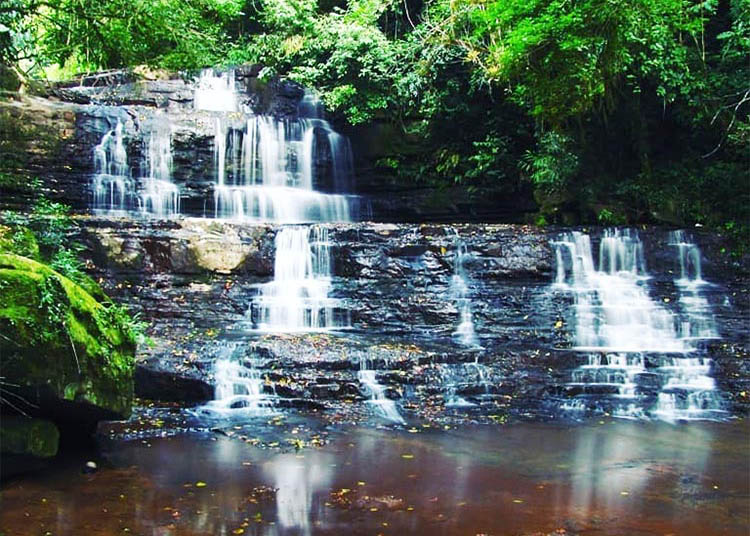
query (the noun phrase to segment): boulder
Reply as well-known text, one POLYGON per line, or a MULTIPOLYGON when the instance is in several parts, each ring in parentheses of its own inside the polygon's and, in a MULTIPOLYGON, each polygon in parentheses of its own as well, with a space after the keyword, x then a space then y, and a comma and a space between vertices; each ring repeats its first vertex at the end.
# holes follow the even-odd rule
POLYGON ((0 478, 6 478, 45 467, 58 451, 60 434, 55 424, 47 420, 32 418, 25 416, 14 416, 4 415, 0 420, 0 455, 2 459, 0 466, 0 478))
POLYGON ((53 421, 62 430, 67 428, 90 431, 99 420, 129 417, 132 405, 135 343, 133 334, 123 321, 120 309, 110 303, 101 303, 82 287, 43 264, 27 258, 10 254, 0 254, 0 354, 3 358, 3 391, 12 395, 3 397, 6 401, 12 399, 12 405, 4 404, 3 412, 19 412, 53 421))

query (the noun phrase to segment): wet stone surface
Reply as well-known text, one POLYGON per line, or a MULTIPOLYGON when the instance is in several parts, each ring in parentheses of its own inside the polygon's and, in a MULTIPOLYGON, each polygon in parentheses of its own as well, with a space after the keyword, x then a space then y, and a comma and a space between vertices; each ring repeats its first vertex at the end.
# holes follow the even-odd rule
MULTIPOLYGON (((140 346, 136 391, 143 397, 196 403, 213 397, 215 363, 226 344, 241 342, 265 381, 265 389, 296 405, 332 409, 342 404, 362 403, 368 398, 357 375, 364 361, 407 417, 438 418, 440 413, 470 421, 578 418, 575 413, 560 413, 559 408, 583 391, 569 385, 573 370, 586 363, 587 355, 571 350, 575 325, 572 294, 551 288, 556 264, 551 243, 561 231, 502 225, 466 225, 324 224, 330 235, 333 277, 330 297, 338 299, 349 328, 325 333, 299 334, 269 334, 256 331, 252 304, 260 286, 273 278, 274 240, 279 227, 194 219, 163 221, 94 218, 81 220, 92 264, 103 268, 93 273, 111 293, 128 303, 150 323, 151 344, 140 346), (458 239, 465 243, 468 254, 464 268, 473 324, 479 340, 476 347, 462 345, 453 334, 460 320, 459 306, 451 290, 458 239)), ((712 284, 704 290, 722 338, 701 344, 713 361, 712 374, 731 414, 745 414, 748 408, 747 339, 748 305, 747 272, 719 252, 721 245, 713 236, 697 234, 696 239, 705 250, 704 277, 712 284)), ((647 251, 650 297, 668 309, 677 307, 679 295, 675 283, 675 258, 664 252, 666 229, 640 230, 647 251)), ((637 378, 639 386, 654 399, 654 377, 648 372, 664 363, 665 356, 645 354, 646 372, 637 378)), ((612 410, 605 405, 592 405, 604 414, 612 410)))

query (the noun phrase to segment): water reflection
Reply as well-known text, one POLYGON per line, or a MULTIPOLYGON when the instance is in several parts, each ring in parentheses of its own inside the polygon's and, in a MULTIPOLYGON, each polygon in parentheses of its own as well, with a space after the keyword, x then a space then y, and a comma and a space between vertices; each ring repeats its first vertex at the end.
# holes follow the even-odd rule
POLYGON ((76 466, 5 485, 0 525, 7 534, 37 533, 102 535, 129 532, 154 536, 249 534, 267 536, 305 536, 317 534, 418 534, 441 535, 490 533, 513 534, 550 533, 562 527, 572 533, 590 530, 598 534, 664 534, 699 535, 713 533, 744 534, 750 520, 747 445, 748 423, 695 423, 684 426, 616 421, 570 428, 550 425, 517 425, 499 428, 482 427, 445 431, 426 430, 416 435, 392 430, 352 429, 322 450, 310 449, 284 453, 260 449, 235 438, 185 435, 151 441, 150 446, 138 442, 120 443, 108 458, 112 466, 92 475, 82 475, 76 466), (258 495, 257 489, 276 490, 258 495))
POLYGON ((298 529, 298 533, 306 536, 312 534, 313 521, 324 517, 325 513, 320 509, 320 501, 314 502, 314 496, 320 494, 328 489, 333 478, 333 469, 329 457, 318 453, 302 457, 291 455, 281 455, 271 462, 264 464, 263 471, 277 489, 276 496, 276 514, 278 522, 282 529, 298 529))

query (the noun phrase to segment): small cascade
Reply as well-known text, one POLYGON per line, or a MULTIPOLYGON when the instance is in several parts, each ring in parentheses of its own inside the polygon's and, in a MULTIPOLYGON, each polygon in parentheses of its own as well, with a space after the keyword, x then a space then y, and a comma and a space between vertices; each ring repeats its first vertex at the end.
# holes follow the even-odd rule
POLYGON ((204 69, 200 75, 194 96, 194 106, 196 110, 200 110, 222 112, 233 112, 238 111, 238 99, 235 84, 235 76, 234 71, 229 71, 217 74, 213 69, 204 69))
POLYGON ((278 398, 275 394, 271 395, 265 393, 265 383, 256 367, 257 363, 254 358, 245 356, 246 344, 234 342, 223 348, 214 366, 215 384, 215 392, 214 399, 206 404, 197 408, 195 412, 198 416, 219 419, 233 419, 264 416, 274 413, 278 398))
POLYGON ((682 339, 693 339, 702 340, 719 338, 713 314, 711 307, 703 293, 704 289, 711 285, 702 278, 701 253, 697 245, 693 243, 688 235, 682 229, 670 233, 668 242, 670 246, 677 248, 677 254, 680 276, 675 281, 679 294, 678 302, 680 310, 681 322, 679 328, 682 339))
POLYGON ((460 238, 457 231, 452 229, 455 236, 456 250, 454 261, 454 273, 451 280, 451 295, 456 304, 459 311, 459 323, 452 335, 461 345, 474 347, 478 346, 478 342, 475 331, 472 312, 472 305, 466 278, 465 267, 465 263, 470 257, 467 246, 460 238))
POLYGON ((179 214, 179 189, 171 182, 172 164, 171 126, 165 115, 158 113, 146 130, 147 142, 141 166, 141 176, 134 182, 128 163, 128 155, 125 143, 122 123, 118 120, 115 128, 107 132, 94 150, 95 170, 93 181, 94 200, 93 205, 94 210, 110 213, 124 213, 136 209, 142 214, 151 214, 161 217, 165 217, 179 214))
POLYGON ((462 392, 471 394, 472 399, 479 400, 490 394, 490 387, 487 368, 478 362, 478 357, 474 362, 453 364, 439 364, 438 369, 443 390, 444 404, 446 408, 465 408, 476 407, 477 403, 470 401, 457 393, 462 392))
POLYGON ((172 137, 171 126, 167 118, 160 113, 155 119, 149 134, 147 149, 144 161, 141 182, 141 191, 138 198, 140 211, 145 214, 153 214, 160 217, 165 217, 179 214, 180 195, 178 187, 171 180, 173 160, 172 155, 172 137))
POLYGON ((554 244, 558 251, 558 258, 563 262, 558 267, 556 287, 572 292, 575 297, 575 314, 576 324, 574 349, 583 351, 632 352, 650 351, 659 352, 683 352, 689 349, 683 340, 678 338, 675 329, 675 319, 673 314, 650 298, 646 284, 647 278, 642 244, 636 231, 628 229, 606 230, 599 247, 599 269, 595 268, 589 235, 578 232, 568 233, 554 244))
MULTIPOLYGON (((657 370, 668 378, 659 395, 654 413, 663 419, 668 421, 714 418, 721 418, 725 413, 721 399, 716 389, 715 381, 710 375, 711 360, 703 356, 681 356, 671 358, 657 370)), ((668 244, 677 249, 677 258, 680 276, 674 281, 679 293, 678 303, 680 318, 678 329, 681 337, 693 343, 702 340, 719 338, 711 306, 701 291, 709 285, 702 277, 700 249, 683 230, 670 232, 668 244)))
POLYGON ((218 113, 215 118, 214 150, 216 177, 214 188, 214 218, 250 221, 268 221, 282 223, 329 222, 350 221, 350 198, 340 193, 350 190, 353 171, 351 148, 348 139, 335 132, 329 123, 322 118, 323 106, 312 94, 306 93, 298 105, 298 118, 282 120, 269 116, 248 114, 249 110, 240 110, 234 71, 217 74, 212 69, 201 73, 194 99, 196 109, 215 112, 243 112, 242 119, 218 113), (316 155, 322 149, 327 149, 330 156, 330 189, 337 193, 322 193, 316 189, 316 155))
MULTIPOLYGON (((707 307, 692 312, 686 311, 694 301, 687 300, 677 315, 650 297, 642 242, 634 230, 605 230, 599 248, 599 268, 595 268, 589 236, 579 232, 567 233, 554 243, 558 265, 554 288, 574 296, 575 338, 574 350, 586 353, 588 363, 572 371, 572 380, 565 388, 574 397, 564 404, 564 409, 610 411, 617 416, 640 418, 651 416, 668 420, 683 418, 712 418, 720 405, 713 381, 709 376, 710 362, 695 344, 697 340, 714 336, 702 327, 700 331, 690 325, 699 324, 705 326, 706 318, 713 319, 707 307), (686 411, 679 417, 671 408, 684 404, 686 411)), ((679 247, 686 257, 695 258, 686 248, 679 247)), ((692 261, 680 260, 686 271, 692 261)), ((700 273, 699 266, 693 268, 693 273, 700 273)))
POLYGON ((134 187, 128 166, 127 153, 124 141, 123 126, 118 118, 115 128, 105 133, 100 142, 94 149, 94 155, 95 173, 93 177, 93 210, 110 212, 125 211, 129 208, 134 187))
POLYGON ((250 317, 257 330, 272 332, 292 332, 321 331, 349 327, 349 316, 342 310, 340 301, 328 296, 331 289, 331 245, 326 228, 314 227, 281 227, 275 238, 276 249, 273 281, 260 286, 258 295, 251 304, 250 317))
POLYGON ((319 133, 325 134, 331 154, 332 181, 344 190, 352 175, 352 158, 348 139, 334 132, 326 121, 319 119, 303 119, 282 121, 266 116, 250 116, 242 129, 230 128, 223 117, 215 117, 215 153, 216 183, 214 189, 214 217, 219 218, 287 223, 350 221, 350 200, 346 195, 321 193, 314 189, 314 158, 319 133))
POLYGON ((370 397, 368 401, 374 408, 378 415, 392 423, 401 424, 407 424, 399 412, 395 401, 387 398, 386 393, 386 389, 382 384, 378 383, 375 370, 368 367, 367 359, 362 359, 361 364, 361 368, 358 374, 358 378, 360 383, 363 387, 364 392, 370 397))

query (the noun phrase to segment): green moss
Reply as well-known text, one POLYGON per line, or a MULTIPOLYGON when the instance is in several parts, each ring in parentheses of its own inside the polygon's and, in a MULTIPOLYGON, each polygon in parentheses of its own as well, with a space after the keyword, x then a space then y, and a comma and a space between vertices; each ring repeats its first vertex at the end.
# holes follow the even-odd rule
POLYGON ((0 422, 0 449, 2 453, 28 455, 39 457, 51 457, 57 454, 59 439, 59 431, 53 423, 45 420, 20 417, 3 416, 0 422))
POLYGON ((124 416, 129 414, 132 401, 135 342, 127 326, 112 320, 109 306, 99 302, 80 286, 44 265, 33 260, 15 255, 0 254, 0 332, 4 337, 0 338, 0 352, 3 356, 3 374, 9 382, 32 388, 43 385, 61 399, 89 403, 124 416))
POLYGON ((20 226, 11 227, 0 224, 0 252, 12 253, 34 259, 39 259, 39 247, 33 232, 28 228, 20 226))

